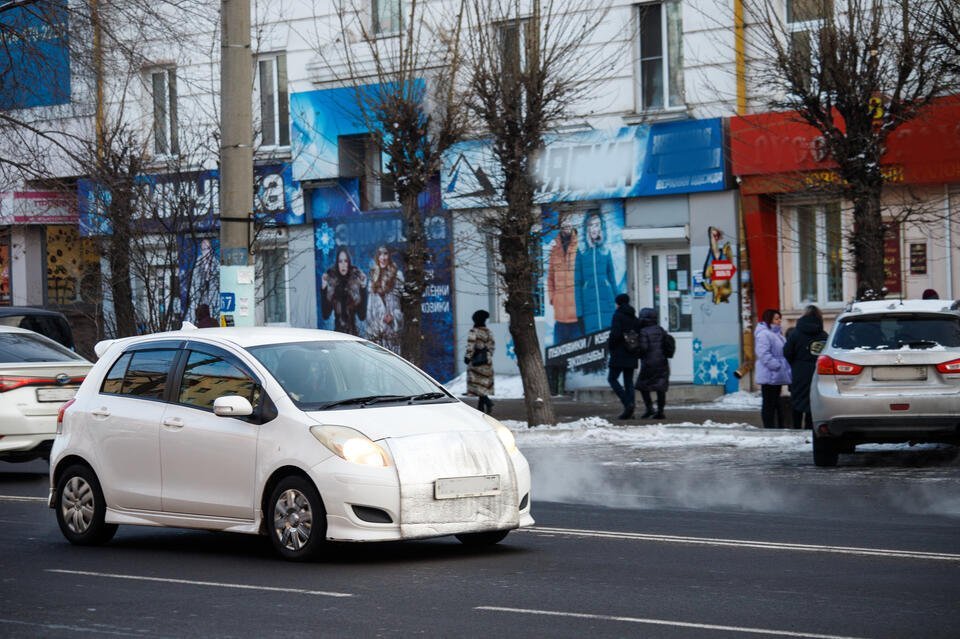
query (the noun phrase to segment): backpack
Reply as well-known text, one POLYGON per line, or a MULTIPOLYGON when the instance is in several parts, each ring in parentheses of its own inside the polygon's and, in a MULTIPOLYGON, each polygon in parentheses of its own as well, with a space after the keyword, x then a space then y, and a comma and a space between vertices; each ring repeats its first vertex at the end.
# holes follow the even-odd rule
POLYGON ((642 342, 640 334, 636 331, 632 329, 628 329, 623 332, 624 346, 625 350, 631 355, 637 357, 642 357, 645 352, 645 348, 642 342))
POLYGON ((669 359, 673 357, 676 351, 676 342, 674 337, 667 332, 663 330, 662 349, 665 357, 669 359))

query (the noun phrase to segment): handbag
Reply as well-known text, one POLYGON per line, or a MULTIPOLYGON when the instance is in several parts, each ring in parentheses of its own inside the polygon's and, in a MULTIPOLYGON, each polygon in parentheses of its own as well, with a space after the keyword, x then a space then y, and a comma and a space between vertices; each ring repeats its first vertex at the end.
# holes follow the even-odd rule
POLYGON ((483 347, 479 347, 474 349, 470 362, 470 366, 481 366, 489 364, 489 357, 487 348, 483 347))

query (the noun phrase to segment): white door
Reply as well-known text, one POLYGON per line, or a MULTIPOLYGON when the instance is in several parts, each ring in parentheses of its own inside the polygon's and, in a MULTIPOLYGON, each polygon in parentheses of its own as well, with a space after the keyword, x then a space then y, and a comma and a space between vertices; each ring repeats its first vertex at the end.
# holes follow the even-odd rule
POLYGON ((215 397, 237 394, 251 399, 255 406, 260 386, 237 366, 216 355, 190 350, 178 392, 177 403, 168 405, 163 415, 160 430, 160 449, 162 464, 162 508, 167 512, 226 517, 248 520, 254 519, 256 460, 259 426, 242 419, 216 416, 211 410, 215 397))
POLYGON ((692 323, 692 309, 693 297, 691 287, 690 253, 686 250, 678 249, 648 249, 642 253, 638 291, 640 307, 653 307, 657 312, 660 325, 676 339, 676 353, 670 362, 671 381, 693 382, 692 323))

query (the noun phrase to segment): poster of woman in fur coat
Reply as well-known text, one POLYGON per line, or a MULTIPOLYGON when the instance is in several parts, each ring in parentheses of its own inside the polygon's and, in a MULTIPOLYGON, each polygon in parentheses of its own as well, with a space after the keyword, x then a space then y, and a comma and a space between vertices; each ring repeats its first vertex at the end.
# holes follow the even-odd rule
POLYGON ((367 313, 367 278, 361 270, 353 264, 348 250, 342 246, 336 250, 336 264, 327 269, 322 275, 321 292, 321 310, 323 319, 328 319, 333 312, 335 319, 334 330, 354 335, 360 335, 358 321, 363 321, 367 313))
POLYGON ((404 282, 402 273, 393 260, 389 249, 385 244, 377 247, 369 274, 368 302, 365 328, 366 338, 396 353, 401 354, 401 334, 403 327, 403 317, 401 305, 401 298, 404 282))

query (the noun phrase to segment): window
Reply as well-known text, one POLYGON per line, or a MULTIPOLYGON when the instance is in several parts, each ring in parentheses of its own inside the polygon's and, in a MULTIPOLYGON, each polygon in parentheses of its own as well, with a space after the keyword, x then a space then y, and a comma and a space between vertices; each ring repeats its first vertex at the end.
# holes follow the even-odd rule
POLYGON ((378 147, 369 133, 360 135, 342 136, 338 137, 340 177, 349 177, 360 178, 359 190, 361 197, 360 210, 370 210, 374 208, 395 208, 397 204, 396 195, 388 168, 389 159, 378 147))
POLYGON ((168 376, 171 366, 179 351, 175 350, 157 350, 153 351, 138 351, 133 354, 123 380, 120 393, 126 395, 131 395, 141 398, 162 399, 164 395, 168 376))
POLYGON ((520 74, 528 71, 528 55, 530 51, 530 46, 535 42, 537 35, 531 31, 535 24, 528 18, 518 18, 511 21, 501 23, 497 26, 502 66, 505 74, 520 74))
POLYGON ((0 334, 0 362, 9 363, 38 362, 69 362, 74 363, 83 360, 79 356, 66 348, 44 337, 27 333, 19 333, 12 332, 0 334))
POLYGON ((825 205, 797 205, 794 217, 795 238, 797 250, 796 264, 799 282, 799 297, 797 307, 809 304, 837 304, 843 301, 842 225, 841 212, 839 202, 825 205))
POLYGON ((258 76, 260 143, 264 146, 290 146, 289 130, 289 109, 286 62, 286 57, 283 53, 260 58, 258 62, 258 76))
POLYGON ((287 251, 282 248, 262 249, 260 253, 262 271, 265 323, 270 324, 284 323, 288 322, 287 307, 287 251))
POLYGON ((787 29, 789 33, 789 50, 792 64, 803 73, 803 81, 805 86, 809 87, 810 81, 810 70, 813 64, 814 48, 814 36, 821 29, 823 21, 831 17, 833 13, 833 0, 786 0, 786 15, 787 29))
POLYGON ((177 120, 177 81, 175 68, 167 68, 150 71, 150 80, 152 103, 152 133, 154 145, 154 152, 158 155, 174 154, 179 153, 179 146, 177 120))
POLYGON ((244 397, 255 407, 260 399, 260 386, 256 381, 235 365, 217 356, 199 352, 191 352, 184 370, 178 396, 178 402, 184 404, 212 411, 214 400, 219 397, 233 395, 244 397))
POLYGON ((373 33, 376 35, 391 34, 399 32, 402 27, 402 0, 372 0, 372 21, 373 33))
POLYGON ((639 83, 639 101, 640 110, 653 110, 683 107, 682 44, 681 9, 679 1, 643 4, 638 7, 639 61, 638 67, 639 83))
POLYGON ((133 356, 129 353, 125 353, 116 361, 109 371, 105 378, 101 388, 101 393, 109 393, 113 394, 120 393, 122 389, 122 384, 130 361, 133 356))

